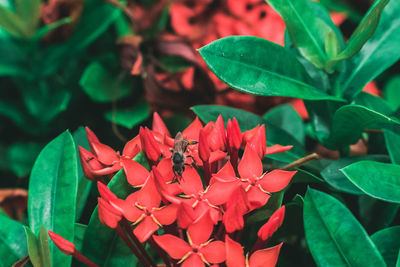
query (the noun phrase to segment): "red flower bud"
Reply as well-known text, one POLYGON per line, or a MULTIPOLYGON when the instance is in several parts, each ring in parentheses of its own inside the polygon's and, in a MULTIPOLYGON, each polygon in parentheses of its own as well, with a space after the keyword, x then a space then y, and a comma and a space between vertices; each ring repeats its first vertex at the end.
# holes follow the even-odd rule
POLYGON ((107 165, 112 165, 119 161, 119 155, 111 148, 110 147, 99 142, 95 142, 91 144, 91 149, 93 149, 92 151, 97 158, 102 164, 107 165))
POLYGON ((213 151, 219 150, 224 151, 226 150, 226 131, 225 131, 223 119, 221 115, 219 115, 215 124, 211 132, 208 136, 208 142, 211 149, 213 151))
POLYGON ((67 255, 72 255, 74 254, 76 250, 75 245, 71 242, 65 239, 59 235, 51 231, 48 231, 48 233, 51 239, 61 252, 62 252, 67 255))
POLYGON ((153 162, 157 162, 161 156, 161 152, 159 147, 153 136, 152 132, 147 128, 148 127, 144 128, 140 127, 139 134, 142 148, 146 155, 149 160, 153 162))
POLYGON ((162 119, 158 113, 154 111, 153 116, 152 130, 156 132, 160 133, 169 137, 171 137, 171 135, 162 119))
POLYGON ((237 118, 233 118, 233 120, 228 120, 227 127, 227 138, 228 146, 232 149, 238 150, 240 148, 242 141, 242 134, 237 120, 235 119, 237 118))
POLYGON ((90 148, 90 150, 93 152, 94 151, 92 147, 93 142, 94 143, 98 143, 100 142, 96 135, 94 133, 89 127, 85 127, 87 137, 90 148))
POLYGON ((79 156, 83 172, 85 177, 90 180, 96 180, 96 179, 101 176, 96 174, 92 171, 96 171, 104 168, 103 167, 103 166, 92 153, 83 148, 84 147, 78 146, 79 152, 79 156))
POLYGON ((199 151, 199 157, 200 157, 202 161, 207 162, 209 159, 211 151, 210 150, 206 136, 203 130, 200 130, 199 139, 199 143, 198 147, 199 151))
POLYGON ((285 206, 283 206, 274 212, 274 213, 264 225, 259 229, 258 233, 258 237, 264 241, 268 240, 276 231, 282 224, 284 219, 285 211, 285 206))
POLYGON ((97 185, 100 196, 106 201, 109 202, 117 199, 116 195, 112 192, 111 191, 106 185, 100 182, 97 182, 97 185))
POLYGON ((266 151, 266 141, 265 126, 263 123, 257 130, 254 135, 247 143, 258 155, 261 158, 259 159, 263 159, 265 155, 266 151))

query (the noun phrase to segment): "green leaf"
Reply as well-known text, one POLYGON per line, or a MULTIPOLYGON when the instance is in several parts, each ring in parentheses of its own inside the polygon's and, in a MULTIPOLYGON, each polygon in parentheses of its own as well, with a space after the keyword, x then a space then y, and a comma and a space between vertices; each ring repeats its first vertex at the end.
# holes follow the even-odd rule
POLYGON ((301 144, 304 145, 305 138, 304 125, 302 120, 298 113, 295 111, 291 105, 286 104, 274 108, 267 112, 263 117, 268 123, 273 125, 285 131, 294 138, 301 144))
POLYGON ((47 34, 60 27, 64 25, 72 22, 72 20, 70 17, 66 17, 50 24, 44 26, 39 29, 36 33, 33 38, 35 40, 39 40, 47 34))
POLYGON ((129 81, 129 77, 127 73, 122 72, 116 75, 111 72, 104 66, 99 62, 97 61, 90 64, 85 70, 81 78, 79 83, 85 92, 93 101, 100 102, 109 102, 117 100, 126 96, 130 94, 132 85, 129 81))
POLYGON ((392 224, 400 207, 400 205, 398 204, 386 202, 373 198, 367 195, 361 195, 358 199, 359 214, 360 220, 365 227, 368 232, 372 233, 389 226, 392 224))
POLYGON ((387 149, 391 159, 392 163, 396 164, 400 164, 400 135, 389 130, 384 130, 384 135, 386 146, 387 149))
POLYGON ((394 164, 382 163, 371 161, 362 161, 350 165, 342 169, 342 171, 351 182, 368 195, 381 200, 396 203, 400 203, 400 166, 394 164))
POLYGON ((386 265, 382 257, 364 229, 351 213, 341 202, 329 195, 309 188, 304 199, 304 226, 306 239, 312 255, 318 267, 319 266, 375 266, 384 267, 386 265))
POLYGON ((40 248, 39 244, 38 239, 29 227, 24 226, 24 228, 26 235, 28 250, 30 260, 35 267, 45 267, 43 260, 40 253, 40 248))
POLYGON ((389 2, 389 0, 376 0, 373 5, 369 10, 360 23, 350 38, 345 49, 336 57, 333 59, 334 61, 343 60, 351 57, 355 55, 363 46, 374 33, 378 25, 382 12, 385 7, 389 2))
POLYGON ((348 98, 352 98, 356 94, 361 91, 366 84, 375 78, 386 69, 397 61, 400 57, 400 53, 398 53, 398 49, 400 42, 400 16, 397 15, 400 13, 400 1, 390 1, 383 10, 379 24, 374 34, 363 47, 358 54, 351 58, 350 63, 349 70, 344 77, 342 81, 342 90, 348 98))
POLYGON ((15 9, 16 13, 22 20, 25 26, 27 32, 29 32, 31 37, 35 32, 39 24, 40 20, 40 16, 41 12, 40 8, 41 2, 40 0, 15 0, 15 9))
POLYGON ((143 100, 136 105, 132 108, 124 109, 120 109, 113 111, 109 111, 105 113, 105 119, 109 121, 125 127, 131 129, 144 121, 149 117, 150 113, 150 106, 147 101, 143 100))
POLYGON ((362 191, 346 178, 346 176, 339 170, 353 163, 365 160, 369 160, 383 162, 388 162, 388 157, 384 155, 367 155, 365 156, 361 156, 349 157, 341 158, 333 162, 326 167, 321 173, 322 176, 326 182, 334 188, 342 192, 359 195, 364 194, 362 191))
POLYGON ((390 79, 387 83, 384 88, 384 98, 391 104, 394 109, 398 109, 400 106, 400 75, 396 75, 390 79))
POLYGON ((344 147, 351 144, 355 144, 361 136, 362 132, 366 129, 390 129, 398 131, 400 128, 400 121, 359 105, 347 105, 338 109, 335 113, 333 118, 331 134, 323 142, 326 147, 333 149, 344 147))
POLYGON ((334 58, 340 51, 340 44, 336 35, 336 34, 332 31, 328 33, 325 39, 325 50, 328 57, 329 58, 334 58))
POLYGON ((230 86, 238 90, 256 95, 298 97, 296 98, 315 100, 329 99, 337 101, 342 101, 342 100, 326 94, 315 87, 303 66, 290 51, 282 47, 267 40, 255 37, 247 36, 232 36, 217 40, 199 49, 200 54, 203 58, 211 70, 223 81, 230 86))
POLYGON ((44 266, 48 266, 50 267, 52 266, 50 250, 49 243, 49 237, 46 228, 43 227, 43 224, 40 228, 39 233, 39 239, 38 239, 40 250, 41 255, 44 265, 44 266))
POLYGON ((7 217, 7 216, 1 213, 0 214, 0 265, 5 266, 10 266, 20 259, 24 257, 28 254, 27 245, 24 229, 23 225, 20 223, 7 217))
MULTIPOLYGON (((97 208, 96 208, 91 217, 84 237, 82 253, 96 263, 106 267, 117 266, 136 267, 137 261, 136 257, 132 253, 114 229, 112 229, 102 224, 99 220, 97 208)), ((132 187, 128 184, 123 170, 120 170, 113 178, 108 185, 111 191, 118 197, 124 199, 133 191, 132 187)))
POLYGON ((366 92, 360 92, 353 100, 354 104, 361 105, 387 116, 392 114, 394 111, 393 107, 391 106, 389 102, 382 98, 371 94, 366 92))
POLYGON ((43 146, 42 144, 30 142, 26 143, 22 143, 18 142, 13 144, 9 147, 8 154, 8 159, 9 165, 14 174, 20 177, 27 176, 31 170, 36 158, 43 146))
POLYGON ((0 26, 10 34, 18 38, 26 38, 30 37, 30 33, 27 30, 27 28, 22 19, 16 14, 7 8, 1 5, 0 6, 0 26))
POLYGON ((214 105, 199 105, 191 107, 191 108, 196 115, 204 122, 207 123, 211 121, 216 121, 219 115, 222 115, 225 125, 229 119, 236 118, 239 124, 241 131, 246 131, 252 129, 258 125, 264 124, 263 118, 253 113, 238 109, 224 106, 214 105))
MULTIPOLYGON (((73 241, 74 235, 74 226, 76 210, 77 178, 77 163, 75 147, 73 139, 70 133, 66 131, 50 142, 40 153, 34 165, 31 173, 29 187, 28 210, 29 224, 35 233, 38 233, 41 224, 48 230, 55 232, 70 241, 73 241)), ((65 255, 56 248, 54 244, 50 244, 50 249, 52 257, 52 262, 54 266, 70 266, 71 262, 71 257, 65 255)))
POLYGON ((313 11, 311 6, 313 2, 306 0, 267 0, 267 3, 271 5, 283 19, 289 33, 291 39, 300 53, 302 55, 316 66, 322 68, 327 60, 327 58, 323 48, 326 35, 331 31, 331 28, 319 17, 313 11))
POLYGON ((76 247, 77 250, 80 251, 81 251, 83 243, 84 237, 85 234, 87 229, 87 225, 82 224, 78 223, 75 223, 75 233, 74 242, 73 242, 76 247))
POLYGON ((400 226, 395 226, 393 227, 387 228, 379 231, 375 233, 371 236, 372 241, 373 241, 383 257, 388 267, 396 267, 396 262, 400 247, 400 226))

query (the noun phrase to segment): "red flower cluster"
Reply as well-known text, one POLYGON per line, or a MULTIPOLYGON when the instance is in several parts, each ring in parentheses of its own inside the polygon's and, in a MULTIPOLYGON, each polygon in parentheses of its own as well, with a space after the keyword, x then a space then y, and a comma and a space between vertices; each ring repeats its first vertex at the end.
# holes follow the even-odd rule
POLYGON ((161 118, 155 112, 152 130, 142 127, 138 135, 127 143, 121 155, 99 141, 91 131, 87 129, 91 152, 80 148, 80 156, 85 174, 89 179, 97 179, 99 192, 98 205, 99 218, 102 223, 121 232, 121 226, 130 222, 134 229, 128 226, 129 234, 140 243, 147 242, 155 249, 164 253, 165 260, 170 260, 164 252, 183 266, 201 266, 226 262, 226 266, 275 266, 282 244, 263 250, 268 240, 283 222, 284 206, 276 211, 265 225, 260 228, 258 235, 259 239, 254 246, 250 258, 244 256, 241 246, 233 237, 234 231, 240 231, 244 228, 246 214, 265 205, 273 192, 282 191, 288 184, 296 171, 275 170, 264 173, 261 159, 267 154, 277 153, 289 150, 292 146, 266 146, 265 125, 258 126, 246 132, 242 132, 236 119, 228 120, 226 129, 221 115, 214 121, 203 126, 197 117, 181 134, 179 132, 174 140, 161 118), (138 190, 124 199, 120 199, 109 190, 100 176, 107 175, 111 179, 115 171, 124 168, 128 183, 138 190), (149 163, 150 171, 131 158, 142 150, 149 163), (156 234, 161 227, 164 235, 156 234), (200 168, 204 174, 203 179, 199 174, 200 168), (240 156, 241 147, 245 152, 240 156))

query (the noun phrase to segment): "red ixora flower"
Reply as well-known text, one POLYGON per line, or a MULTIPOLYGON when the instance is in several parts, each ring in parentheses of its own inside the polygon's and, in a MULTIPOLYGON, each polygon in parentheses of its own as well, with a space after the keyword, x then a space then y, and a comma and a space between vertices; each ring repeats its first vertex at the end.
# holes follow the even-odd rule
POLYGON ((258 208, 265 205, 270 197, 271 193, 280 191, 286 187, 296 172, 297 171, 292 171, 274 170, 270 172, 263 172, 263 166, 258 154, 248 145, 246 145, 244 153, 238 167, 238 171, 240 178, 236 177, 235 171, 229 161, 218 173, 213 175, 216 183, 220 182, 225 183, 227 182, 232 183, 240 183, 246 192, 250 205, 251 210, 258 208))
POLYGON ((209 239, 213 231, 213 226, 214 224, 210 216, 208 210, 189 226, 187 230, 187 236, 188 242, 172 235, 168 234, 160 236, 153 235, 154 241, 174 259, 178 260, 182 267, 203 267, 212 263, 216 264, 224 262, 226 258, 225 255, 225 244, 221 241, 213 241, 209 239))

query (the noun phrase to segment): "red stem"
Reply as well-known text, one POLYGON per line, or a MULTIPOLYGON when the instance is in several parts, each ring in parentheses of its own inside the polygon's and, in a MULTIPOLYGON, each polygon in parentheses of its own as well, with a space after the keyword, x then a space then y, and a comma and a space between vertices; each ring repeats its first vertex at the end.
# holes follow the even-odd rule
POLYGON ((74 254, 71 255, 77 260, 81 262, 89 267, 100 267, 100 266, 96 264, 89 259, 78 251, 79 250, 75 250, 74 254))
POLYGON ((206 184, 208 185, 210 181, 211 177, 211 172, 210 165, 208 161, 203 161, 204 176, 206 184))
POLYGON ((126 234, 123 230, 120 225, 117 225, 116 230, 119 235, 123 240, 125 243, 142 264, 142 265, 146 267, 150 266, 137 249, 130 241, 126 234))
POLYGON ((128 222, 124 217, 122 220, 122 224, 132 241, 134 242, 136 246, 140 251, 141 253, 146 259, 150 264, 151 266, 156 267, 157 267, 156 263, 154 262, 147 252, 143 246, 133 233, 131 228, 128 222))
POLYGON ((170 261, 168 256, 164 250, 160 248, 154 240, 153 237, 150 237, 147 241, 151 248, 157 252, 160 255, 164 262, 166 266, 167 267, 172 267, 172 265, 170 261))

